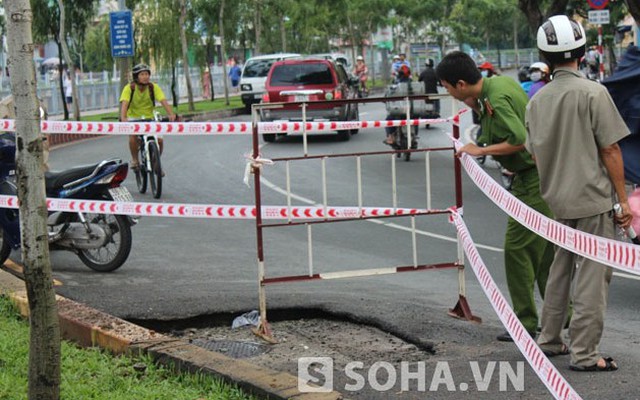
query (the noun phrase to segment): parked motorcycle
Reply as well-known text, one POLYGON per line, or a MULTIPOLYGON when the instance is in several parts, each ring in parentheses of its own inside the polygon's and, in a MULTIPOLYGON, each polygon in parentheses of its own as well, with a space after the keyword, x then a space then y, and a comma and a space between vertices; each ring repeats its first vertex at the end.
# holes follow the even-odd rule
MULTIPOLYGON (((133 217, 117 215, 82 212, 50 212, 47 221, 50 250, 65 250, 74 252, 87 267, 99 272, 111 272, 122 266, 127 259, 132 245, 131 226, 137 222, 133 217)), ((45 172, 46 196, 52 198, 67 198, 106 201, 132 201, 132 196, 125 187, 120 186, 128 174, 128 164, 118 159, 109 159, 96 164, 81 166, 58 172, 45 172)), ((15 177, 15 135, 4 134, 0 136, 0 195, 18 195, 15 177)), ((18 249, 21 244, 19 213, 17 209, 0 208, 0 265, 8 258, 12 249, 18 249)))

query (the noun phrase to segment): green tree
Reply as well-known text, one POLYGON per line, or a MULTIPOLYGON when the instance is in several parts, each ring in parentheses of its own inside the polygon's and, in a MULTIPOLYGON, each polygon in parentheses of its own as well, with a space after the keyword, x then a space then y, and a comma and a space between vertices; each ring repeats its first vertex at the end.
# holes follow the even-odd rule
POLYGON ((32 22, 33 16, 28 0, 13 0, 5 4, 8 21, 8 47, 11 64, 13 68, 10 75, 13 95, 16 107, 17 150, 16 155, 16 182, 19 201, 22 255, 30 316, 28 390, 28 399, 55 400, 60 399, 61 355, 60 332, 55 294, 53 286, 48 244, 46 199, 43 166, 43 137, 40 131, 40 116, 36 92, 36 78, 33 56, 32 22))

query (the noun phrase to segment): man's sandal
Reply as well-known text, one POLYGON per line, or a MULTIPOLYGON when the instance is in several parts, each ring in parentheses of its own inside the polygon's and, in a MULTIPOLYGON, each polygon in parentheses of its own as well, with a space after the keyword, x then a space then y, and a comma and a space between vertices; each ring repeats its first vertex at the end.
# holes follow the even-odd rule
POLYGON ((605 357, 607 358, 602 358, 605 362, 605 366, 601 366, 597 363, 590 366, 586 366, 570 365, 569 368, 574 371, 583 372, 601 372, 614 371, 618 370, 617 364, 612 357, 605 357))
POLYGON ((542 350, 546 357, 552 357, 566 355, 570 354, 570 350, 566 344, 562 344, 562 348, 558 351, 544 350, 545 349, 542 350))

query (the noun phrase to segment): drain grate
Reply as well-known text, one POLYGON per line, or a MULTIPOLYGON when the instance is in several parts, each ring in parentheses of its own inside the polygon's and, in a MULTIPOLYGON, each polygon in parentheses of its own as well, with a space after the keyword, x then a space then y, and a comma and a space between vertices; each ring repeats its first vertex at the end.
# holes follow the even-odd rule
POLYGON ((192 342, 193 344, 203 348, 221 353, 234 358, 250 358, 267 352, 271 349, 266 345, 258 343, 237 341, 221 340, 216 341, 212 340, 194 339, 192 342))

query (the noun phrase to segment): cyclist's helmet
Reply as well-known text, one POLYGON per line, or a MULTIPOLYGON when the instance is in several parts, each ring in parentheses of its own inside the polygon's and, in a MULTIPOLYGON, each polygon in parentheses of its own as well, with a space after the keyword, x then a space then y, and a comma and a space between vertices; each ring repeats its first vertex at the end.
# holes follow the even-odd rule
POLYGON ((357 56, 356 61, 364 61, 364 57, 362 56, 357 56))
POLYGON ((547 64, 543 62, 535 62, 529 67, 529 71, 531 71, 538 70, 548 75, 549 73, 549 68, 547 64))
POLYGON ((585 52, 586 36, 583 27, 577 22, 564 15, 556 15, 551 17, 540 26, 537 33, 537 46, 540 51, 546 60, 552 63, 559 63, 581 58, 585 52))
POLYGON ((134 66, 132 70, 133 79, 136 83, 138 80, 138 74, 141 72, 145 71, 149 73, 150 75, 151 71, 148 65, 142 63, 135 66, 134 66))

